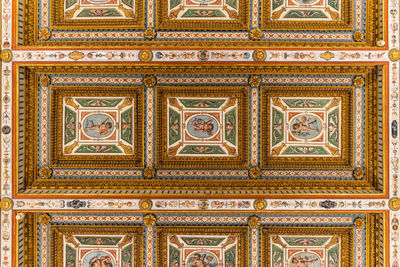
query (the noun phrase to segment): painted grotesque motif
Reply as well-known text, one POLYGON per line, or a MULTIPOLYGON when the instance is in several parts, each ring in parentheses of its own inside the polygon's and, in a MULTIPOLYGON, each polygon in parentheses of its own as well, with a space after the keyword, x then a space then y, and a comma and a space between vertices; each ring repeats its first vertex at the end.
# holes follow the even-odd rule
POLYGON ((64 99, 64 150, 66 154, 87 154, 132 154, 134 145, 134 118, 133 116, 134 102, 125 98, 99 98, 95 97, 91 98, 83 97, 69 97, 64 99))

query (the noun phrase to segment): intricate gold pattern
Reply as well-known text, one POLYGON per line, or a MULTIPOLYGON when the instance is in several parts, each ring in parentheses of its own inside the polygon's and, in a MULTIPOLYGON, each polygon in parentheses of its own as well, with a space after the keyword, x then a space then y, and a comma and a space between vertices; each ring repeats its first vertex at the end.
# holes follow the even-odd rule
POLYGON ((261 199, 258 199, 254 201, 254 208, 257 210, 264 210, 267 206, 267 204, 265 200, 261 199))
POLYGON ((355 31, 353 35, 353 37, 354 41, 359 42, 363 41, 364 37, 364 33, 361 31, 355 31))
POLYGON ((250 37, 251 39, 256 41, 261 39, 262 35, 262 31, 258 28, 254 28, 256 29, 252 29, 250 32, 250 37))
POLYGON ((39 31, 39 38, 43 40, 47 40, 50 39, 51 35, 51 33, 49 29, 47 28, 41 28, 39 31))
POLYGON ((40 77, 39 81, 42 86, 47 86, 51 84, 51 80, 50 76, 46 75, 44 75, 40 77))
POLYGON ((253 75, 249 78, 249 82, 250 86, 254 87, 258 87, 260 85, 261 81, 261 77, 258 75, 253 75))
POLYGON ((45 225, 44 226, 49 224, 51 220, 51 217, 47 214, 41 214, 38 219, 38 221, 41 225, 45 225))
POLYGON ((252 167, 251 169, 250 167, 249 174, 250 178, 254 179, 258 179, 261 175, 261 171, 259 167, 252 167))
POLYGON ((12 54, 11 50, 7 49, 5 49, 1 51, 0 57, 2 61, 6 62, 10 62, 12 59, 12 54))
POLYGON ((156 34, 155 30, 153 28, 149 28, 145 30, 145 38, 150 40, 155 38, 156 34))
POLYGON ((52 175, 52 169, 50 167, 46 166, 40 169, 39 170, 39 176, 43 179, 47 179, 51 177, 52 175))
POLYGON ((334 58, 334 54, 328 51, 322 54, 321 55, 320 57, 324 59, 329 60, 333 58, 334 58))
POLYGON ((145 75, 143 79, 143 84, 147 87, 151 87, 155 85, 157 81, 156 77, 153 75, 145 75))
POLYGON ((12 209, 13 205, 13 201, 9 198, 3 198, 0 203, 0 207, 2 211, 8 211, 12 209))
POLYGON ((265 61, 266 57, 266 52, 263 50, 257 50, 253 52, 253 59, 256 61, 265 61))
POLYGON ((364 176, 364 170, 360 168, 358 168, 354 170, 353 173, 353 177, 358 180, 362 179, 364 176))
POLYGON ((152 60, 153 55, 151 51, 147 50, 141 50, 139 54, 139 59, 144 62, 148 62, 152 60))
POLYGON ((156 217, 154 215, 150 214, 143 216, 143 223, 148 227, 153 227, 155 225, 156 221, 156 217))
POLYGON ((148 199, 142 199, 141 201, 140 199, 139 206, 142 210, 150 210, 152 206, 152 201, 148 199))
POLYGON ((144 179, 145 178, 150 179, 155 177, 156 171, 154 168, 150 167, 146 167, 143 172, 144 179))
POLYGON ((389 59, 392 61, 398 61, 400 58, 400 51, 398 49, 394 48, 390 50, 389 53, 389 59))
POLYGON ((365 225, 365 223, 364 219, 360 218, 356 218, 354 221, 354 226, 357 228, 363 228, 365 225))
POLYGON ((400 199, 396 197, 392 198, 389 201, 389 208, 394 211, 396 211, 400 210, 400 199))
POLYGON ((260 226, 261 220, 259 217, 254 215, 255 216, 251 216, 248 220, 248 225, 252 228, 258 228, 260 226))

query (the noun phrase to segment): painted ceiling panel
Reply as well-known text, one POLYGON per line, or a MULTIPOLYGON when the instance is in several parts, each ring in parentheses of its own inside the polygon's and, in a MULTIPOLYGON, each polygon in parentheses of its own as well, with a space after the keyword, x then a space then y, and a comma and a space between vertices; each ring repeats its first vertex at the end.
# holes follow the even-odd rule
POLYGON ((399 11, 397 1, 366 0, 6 0, 1 3, 1 34, 0 239, 0 265, 28 267, 286 267, 398 267, 400 260, 398 252, 400 207, 398 174, 399 152, 399 11))

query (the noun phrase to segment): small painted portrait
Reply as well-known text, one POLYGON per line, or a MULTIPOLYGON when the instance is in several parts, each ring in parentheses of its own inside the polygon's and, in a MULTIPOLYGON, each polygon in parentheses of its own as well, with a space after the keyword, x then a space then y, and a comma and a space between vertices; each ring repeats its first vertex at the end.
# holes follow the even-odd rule
POLYGON ((218 266, 218 262, 216 258, 213 254, 207 252, 203 253, 197 252, 199 253, 195 253, 189 258, 188 263, 188 267, 216 267, 218 266))
POLYGON ((290 129, 294 136, 303 139, 307 139, 315 137, 321 132, 322 124, 320 120, 320 119, 315 116, 311 115, 303 115, 296 118, 291 122, 291 126, 290 129))
POLYGON ((94 114, 86 117, 83 124, 84 126, 84 130, 87 135, 94 138, 103 138, 108 136, 112 133, 114 129, 114 125, 111 119, 108 115, 104 114, 94 114))
POLYGON ((301 253, 296 255, 295 255, 291 258, 289 267, 319 267, 321 266, 321 262, 320 259, 316 256, 312 254, 308 253, 301 253))
POLYGON ((83 267, 116 267, 116 265, 112 257, 108 254, 104 252, 92 252, 84 258, 83 263, 83 267))
POLYGON ((218 125, 216 120, 213 117, 205 115, 199 115, 194 117, 189 120, 188 129, 190 134, 198 138, 205 138, 210 137, 214 135, 218 129, 218 125))

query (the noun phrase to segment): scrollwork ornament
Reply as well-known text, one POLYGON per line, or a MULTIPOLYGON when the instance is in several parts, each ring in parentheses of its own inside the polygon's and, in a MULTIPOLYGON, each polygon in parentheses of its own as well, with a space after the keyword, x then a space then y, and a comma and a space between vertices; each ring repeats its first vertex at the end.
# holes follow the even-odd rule
POLYGON ((145 226, 149 227, 153 227, 155 225, 156 221, 156 217, 154 215, 150 214, 143 216, 143 222, 145 225, 145 226))
POLYGON ((143 174, 144 178, 149 179, 151 179, 155 177, 156 171, 154 168, 150 167, 146 167, 143 172, 143 174))
POLYGON ((140 199, 139 206, 142 210, 150 210, 152 206, 152 201, 148 199, 142 199, 141 201, 140 199))
POLYGON ((147 28, 145 31, 144 35, 146 39, 150 40, 155 38, 156 34, 155 30, 152 28, 147 28))
POLYGON ((251 30, 250 33, 250 38, 255 41, 260 40, 262 36, 262 32, 259 28, 255 28, 251 30))
POLYGON ((364 33, 361 31, 355 31, 353 34, 353 40, 357 42, 359 42, 363 41, 364 37, 364 33))
POLYGON ((46 214, 41 214, 38 219, 39 223, 40 224, 44 226, 48 225, 50 223, 51 219, 51 218, 48 214, 44 213, 46 214))
POLYGON ((5 62, 10 62, 12 59, 12 54, 11 50, 7 49, 3 49, 5 50, 2 50, 0 56, 2 61, 5 62))
POLYGON ((13 206, 13 202, 12 199, 8 198, 3 198, 0 203, 0 207, 2 211, 7 211, 11 210, 13 206))
POLYGON ((50 39, 51 35, 51 33, 49 29, 47 28, 40 28, 39 32, 38 35, 39 33, 39 38, 43 40, 47 40, 50 39))
POLYGON ((258 75, 253 75, 249 78, 249 82, 250 86, 254 87, 258 87, 260 85, 261 81, 261 77, 258 75))
POLYGON ((357 228, 363 228, 365 225, 365 223, 364 219, 360 218, 356 218, 354 221, 354 226, 357 228))
POLYGON ((267 206, 267 204, 265 200, 261 199, 258 199, 254 201, 254 205, 253 203, 255 209, 258 210, 264 210, 267 206))
POLYGON ((364 176, 364 170, 360 168, 358 168, 354 170, 353 173, 353 177, 358 180, 362 179, 364 176))
POLYGON ((260 225, 261 221, 259 217, 254 215, 255 216, 251 216, 248 220, 248 225, 252 228, 258 228, 260 225))
POLYGON ((144 62, 148 62, 152 60, 153 56, 152 52, 148 50, 144 50, 140 51, 139 55, 139 59, 144 62))
POLYGON ((394 211, 396 211, 400 210, 400 199, 396 197, 392 198, 389 201, 389 208, 394 211))
POLYGON ((362 76, 358 76, 353 79, 353 84, 357 87, 362 87, 365 83, 364 78, 362 76))
POLYGON ((155 85, 157 81, 156 77, 153 75, 145 75, 143 79, 143 84, 147 87, 151 87, 155 85))
POLYGON ((252 167, 251 169, 250 167, 249 173, 249 177, 252 179, 258 179, 261 175, 261 171, 259 167, 252 167))
POLYGON ((51 84, 51 80, 50 76, 46 75, 44 75, 40 77, 39 81, 42 86, 47 86, 51 84))
POLYGON ((261 61, 265 61, 266 57, 266 52, 263 50, 256 50, 258 51, 254 51, 253 54, 253 58, 254 60, 259 62, 261 61))
POLYGON ((43 179, 47 179, 51 177, 52 175, 52 169, 50 167, 46 166, 40 169, 39 170, 39 176, 43 179))

